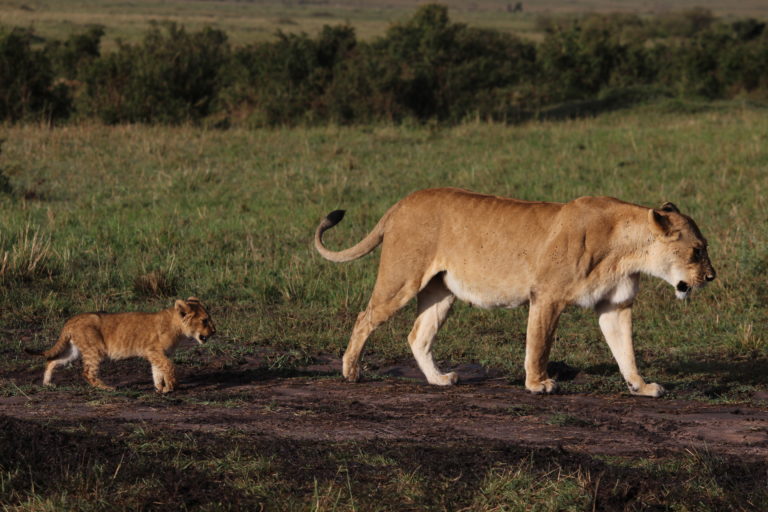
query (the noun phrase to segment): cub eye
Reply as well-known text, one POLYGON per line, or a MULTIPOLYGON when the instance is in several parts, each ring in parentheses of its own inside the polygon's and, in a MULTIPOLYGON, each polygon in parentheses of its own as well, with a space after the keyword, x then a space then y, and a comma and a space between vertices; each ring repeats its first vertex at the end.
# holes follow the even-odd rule
POLYGON ((693 262, 698 262, 702 259, 704 254, 704 250, 701 248, 699 248, 698 247, 693 249, 693 251, 691 259, 693 262))
POLYGON ((203 319, 203 323, 202 321, 204 327, 208 327, 209 322, 208 319, 203 319))

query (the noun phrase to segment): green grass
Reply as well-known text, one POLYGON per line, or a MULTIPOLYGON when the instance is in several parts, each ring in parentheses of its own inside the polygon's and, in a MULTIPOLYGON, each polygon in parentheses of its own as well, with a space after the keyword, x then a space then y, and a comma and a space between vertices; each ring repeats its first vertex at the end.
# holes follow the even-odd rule
MULTIPOLYGON (((390 205, 416 188, 447 185, 526 199, 565 201, 581 195, 609 195, 651 206, 670 200, 696 219, 708 240, 719 279, 688 302, 677 301, 667 283, 645 278, 635 309, 636 346, 643 373, 678 392, 713 399, 743 399, 768 385, 762 368, 766 362, 765 271, 768 261, 766 213, 767 122, 764 109, 735 104, 716 105, 701 113, 682 113, 673 105, 659 104, 591 119, 510 126, 478 123, 443 129, 414 126, 328 127, 264 130, 212 131, 200 128, 70 126, 50 130, 34 126, 5 127, 0 168, 13 189, 0 197, 4 214, 0 220, 0 296, 3 366, 10 369, 27 365, 18 334, 32 334, 26 345, 50 344, 66 317, 85 311, 153 310, 169 306, 173 298, 197 295, 209 303, 222 336, 206 350, 245 355, 259 346, 272 346, 287 353, 271 362, 277 368, 317 352, 341 354, 357 312, 363 308, 372 287, 378 263, 375 255, 347 264, 332 264, 317 256, 310 244, 315 226, 330 209, 345 208, 348 217, 326 237, 331 247, 347 247, 360 239, 390 205), (145 284, 149 274, 166 284, 153 288, 145 284)), ((447 364, 475 361, 507 370, 510 378, 521 379, 526 309, 486 311, 458 304, 436 342, 436 356, 447 364)), ((585 371, 587 378, 572 385, 578 391, 615 392, 624 388, 592 312, 573 307, 561 319, 552 358, 585 371)), ((413 319, 413 303, 374 334, 367 352, 388 359, 410 357, 405 339, 413 319)))
POLYGON ((765 487, 764 464, 746 461, 728 462, 703 450, 660 459, 597 457, 547 449, 519 449, 508 444, 427 446, 409 441, 315 442, 264 439, 234 430, 220 433, 174 432, 140 424, 123 425, 123 434, 105 434, 98 425, 55 423, 38 424, 0 418, 0 460, 16 460, 16 467, 0 467, 0 503, 7 510, 129 510, 166 508, 200 510, 295 510, 300 511, 467 510, 477 511, 632 510, 753 510, 768 497, 765 487), (58 444, 36 449, 38 439, 58 444))
MULTIPOLYGON (((667 386, 671 396, 718 402, 750 403, 754 392, 768 390, 766 332, 768 209, 768 117, 762 108, 730 102, 691 109, 677 103, 660 103, 589 119, 507 125, 474 123, 442 129, 431 126, 376 126, 214 131, 193 127, 71 125, 55 129, 26 125, 3 127, 0 172, 10 184, 0 196, 0 373, 39 369, 39 362, 23 355, 22 347, 50 345, 66 317, 86 310, 155 310, 170 305, 174 297, 199 296, 208 303, 220 333, 209 345, 176 355, 179 364, 197 365, 214 356, 231 362, 269 347, 268 372, 290 372, 318 352, 341 355, 357 313, 365 304, 376 276, 376 254, 348 264, 332 264, 316 255, 310 243, 315 226, 330 209, 346 208, 348 217, 326 237, 332 247, 346 247, 359 240, 391 204, 417 188, 450 185, 525 199, 565 201, 583 194, 605 194, 652 206, 670 200, 695 218, 709 241, 718 280, 687 302, 676 301, 670 286, 647 277, 635 306, 636 345, 642 374, 667 386)), ((605 509, 630 505, 680 510, 746 509, 765 500, 764 469, 748 462, 738 465, 702 451, 656 459, 594 457, 502 445, 425 447, 407 442, 336 443, 268 442, 235 431, 213 435, 163 431, 141 423, 114 438, 97 425, 15 422, 1 417, 0 459, 19 462, 0 469, 0 504, 10 510, 153 508, 184 502, 190 508, 211 509, 279 503, 284 510, 564 510, 605 509), (14 446, 34 447, 38 434, 72 449, 14 452, 14 446)), ((459 304, 439 335, 435 351, 444 366, 473 361, 503 369, 508 378, 522 383, 526 309, 486 311, 459 304)), ((579 380, 562 382, 564 391, 611 395, 626 391, 592 312, 573 307, 562 317, 551 359, 582 370, 579 380)), ((381 361, 411 358, 405 339, 413 319, 413 304, 373 334, 366 355, 381 361)), ((148 404, 184 399, 125 392, 105 393, 80 387, 92 407, 133 399, 148 404)), ((33 405, 37 394, 56 392, 6 379, 0 382, 0 396, 25 395, 33 405)), ((249 397, 197 396, 198 404, 234 408, 249 397)), ((553 413, 550 425, 582 426, 584 419, 553 413)), ((512 408, 510 415, 526 415, 526 408, 512 408)))

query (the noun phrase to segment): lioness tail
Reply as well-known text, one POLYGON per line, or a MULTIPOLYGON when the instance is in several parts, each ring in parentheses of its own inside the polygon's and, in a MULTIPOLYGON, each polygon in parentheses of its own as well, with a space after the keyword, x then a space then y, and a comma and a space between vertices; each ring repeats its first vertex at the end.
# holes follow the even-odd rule
POLYGON ((314 239, 315 247, 322 257, 335 262, 345 262, 357 259, 373 251, 383 241, 384 228, 384 224, 389 212, 382 217, 370 233, 362 240, 357 244, 350 248, 340 251, 332 251, 326 248, 323 243, 322 238, 323 233, 337 224, 344 218, 345 210, 335 210, 327 215, 317 228, 314 239))

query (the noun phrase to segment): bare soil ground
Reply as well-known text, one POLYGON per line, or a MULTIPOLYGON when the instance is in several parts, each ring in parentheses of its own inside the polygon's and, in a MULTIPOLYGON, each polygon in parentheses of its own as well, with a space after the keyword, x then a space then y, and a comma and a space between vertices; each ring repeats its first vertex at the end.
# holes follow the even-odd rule
MULTIPOLYGON (((261 357, 246 357, 237 364, 210 364, 204 367, 178 366, 180 386, 173 394, 149 401, 136 398, 153 394, 148 364, 141 360, 105 364, 102 373, 105 380, 121 389, 145 392, 138 394, 105 393, 103 401, 86 385, 77 367, 58 371, 53 380, 61 387, 32 394, 0 397, 0 416, 25 421, 61 421, 70 424, 97 422, 103 432, 115 432, 137 423, 170 431, 214 433, 237 429, 259 439, 335 442, 346 441, 406 441, 433 446, 460 443, 505 443, 519 447, 545 447, 580 454, 654 457, 694 449, 742 460, 768 461, 768 396, 755 396, 754 405, 711 405, 694 401, 638 398, 625 394, 595 396, 569 393, 546 396, 529 395, 521 385, 474 364, 457 367, 462 382, 452 388, 428 386, 417 369, 408 363, 380 368, 360 384, 342 382, 338 359, 321 355, 304 365, 288 369, 270 369, 261 357)), ((19 385, 41 381, 42 367, 38 370, 27 370, 4 376, 19 385)))

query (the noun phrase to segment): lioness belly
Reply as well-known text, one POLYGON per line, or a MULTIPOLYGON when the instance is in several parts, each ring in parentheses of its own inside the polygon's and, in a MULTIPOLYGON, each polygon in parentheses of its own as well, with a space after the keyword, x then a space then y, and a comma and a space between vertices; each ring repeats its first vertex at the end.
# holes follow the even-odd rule
POLYGON ((458 274, 455 272, 447 271, 444 276, 444 282, 447 288, 459 299, 479 307, 486 308, 504 307, 509 308, 518 306, 528 301, 529 297, 528 290, 512 287, 504 286, 497 280, 493 280, 491 276, 484 278, 472 277, 458 274))

